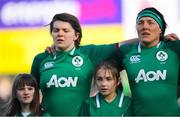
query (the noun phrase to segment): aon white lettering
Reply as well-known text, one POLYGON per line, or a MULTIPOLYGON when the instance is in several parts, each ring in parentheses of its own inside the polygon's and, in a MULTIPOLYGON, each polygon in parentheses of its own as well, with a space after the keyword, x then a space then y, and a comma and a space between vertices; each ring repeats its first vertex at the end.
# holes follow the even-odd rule
POLYGON ((145 73, 144 69, 141 69, 138 74, 136 78, 135 79, 136 83, 137 83, 141 80, 145 81, 143 82, 158 80, 161 78, 163 80, 167 79, 166 78, 167 70, 162 70, 164 71, 157 70, 156 72, 154 71, 147 71, 149 72, 145 73))
POLYGON ((47 88, 51 88, 49 87, 54 86, 58 88, 59 87, 68 87, 73 86, 71 87, 76 87, 78 79, 78 77, 73 77, 75 78, 70 77, 66 78, 67 77, 63 77, 57 78, 57 75, 52 75, 52 76, 48 83, 47 84, 47 88))

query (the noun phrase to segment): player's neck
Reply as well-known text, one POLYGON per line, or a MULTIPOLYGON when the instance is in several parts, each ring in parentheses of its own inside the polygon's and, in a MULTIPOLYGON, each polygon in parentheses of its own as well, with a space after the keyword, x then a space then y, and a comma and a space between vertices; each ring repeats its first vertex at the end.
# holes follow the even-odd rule
POLYGON ((111 94, 104 96, 105 100, 109 103, 110 103, 115 99, 117 94, 115 93, 117 92, 112 92, 111 94))

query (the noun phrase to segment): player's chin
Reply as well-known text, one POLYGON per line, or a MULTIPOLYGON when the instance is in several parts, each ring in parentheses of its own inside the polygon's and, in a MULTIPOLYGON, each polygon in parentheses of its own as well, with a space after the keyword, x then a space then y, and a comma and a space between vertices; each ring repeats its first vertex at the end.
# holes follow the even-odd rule
POLYGON ((60 43, 55 43, 55 47, 59 49, 62 49, 64 45, 60 43))
POLYGON ((107 91, 100 91, 100 94, 104 95, 108 95, 110 93, 107 91))
POLYGON ((143 42, 144 40, 144 42, 148 42, 152 40, 152 38, 149 34, 148 36, 141 36, 140 40, 143 42))

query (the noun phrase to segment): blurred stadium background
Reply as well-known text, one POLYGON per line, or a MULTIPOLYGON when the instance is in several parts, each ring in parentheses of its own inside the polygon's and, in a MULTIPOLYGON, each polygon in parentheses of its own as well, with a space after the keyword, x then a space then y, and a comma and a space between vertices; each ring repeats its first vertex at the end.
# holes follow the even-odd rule
MULTIPOLYGON (((88 44, 105 44, 117 42, 122 41, 128 39, 137 37, 135 27, 135 21, 137 13, 142 9, 146 7, 151 6, 155 7, 163 13, 168 24, 168 26, 166 34, 171 32, 176 33, 179 37, 180 31, 180 0, 173 0, 169 1, 163 0, 1 0, 0 3, 0 89, 0 97, 7 98, 8 92, 10 92, 12 80, 15 75, 22 72, 29 73, 34 56, 39 53, 45 51, 45 47, 52 45, 52 38, 50 37, 49 28, 46 24, 49 24, 54 14, 58 13, 67 12, 73 14, 78 17, 81 23, 83 30, 83 36, 81 44, 83 45, 88 44)), ((129 87, 126 78, 123 80, 124 88, 124 92, 128 95, 130 95, 129 87)))

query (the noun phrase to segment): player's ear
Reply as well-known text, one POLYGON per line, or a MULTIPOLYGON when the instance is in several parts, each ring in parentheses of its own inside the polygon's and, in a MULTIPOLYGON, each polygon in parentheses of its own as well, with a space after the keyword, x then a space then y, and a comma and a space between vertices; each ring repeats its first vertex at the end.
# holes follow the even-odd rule
POLYGON ((73 40, 77 40, 79 37, 80 33, 78 32, 76 32, 75 35, 76 38, 73 40))

